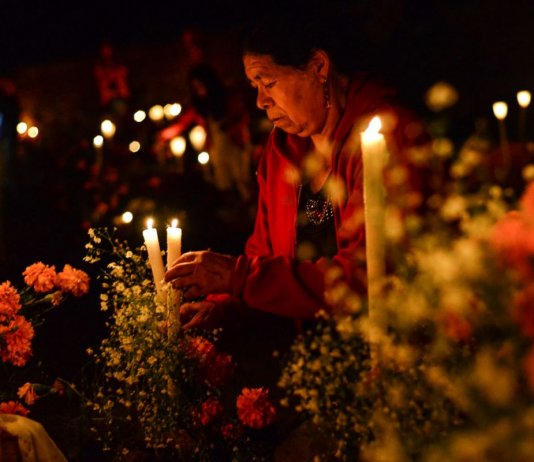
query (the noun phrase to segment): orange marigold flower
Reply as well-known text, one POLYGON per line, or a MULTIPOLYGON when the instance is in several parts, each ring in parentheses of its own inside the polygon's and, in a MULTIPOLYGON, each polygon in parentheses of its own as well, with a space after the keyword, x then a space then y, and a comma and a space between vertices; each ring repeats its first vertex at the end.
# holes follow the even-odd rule
POLYGON ((55 288, 56 274, 55 266, 50 266, 46 265, 41 262, 34 263, 26 268, 23 273, 25 283, 30 286, 37 292, 48 292, 55 288))
POLYGON ((27 405, 31 405, 34 404, 38 397, 36 393, 32 383, 28 382, 27 382, 18 389, 17 393, 18 397, 24 401, 27 405))
POLYGON ((258 388, 244 388, 237 399, 237 412, 239 420, 244 424, 255 429, 260 429, 270 424, 274 421, 276 414, 276 410, 274 406, 268 398, 268 392, 265 388, 262 387, 258 388))
POLYGON ((534 347, 532 347, 525 357, 523 361, 523 365, 526 379, 529 386, 532 392, 534 393, 534 347))
POLYGON ((0 356, 3 362, 10 362, 14 365, 22 367, 26 364, 32 353, 31 341, 34 335, 33 325, 22 316, 17 316, 6 326, 0 326, 0 338, 2 342, 0 346, 0 356))
POLYGON ((0 284, 0 322, 6 322, 10 321, 21 308, 20 300, 20 296, 17 290, 12 286, 10 280, 0 284))
POLYGON ((13 401, 4 402, 0 403, 0 414, 13 414, 25 416, 29 414, 30 411, 21 404, 17 402, 13 401))
POLYGON ((89 290, 89 284, 90 278, 84 271, 73 268, 70 264, 66 264, 61 272, 57 274, 56 284, 62 292, 68 292, 77 297, 87 294, 89 290))

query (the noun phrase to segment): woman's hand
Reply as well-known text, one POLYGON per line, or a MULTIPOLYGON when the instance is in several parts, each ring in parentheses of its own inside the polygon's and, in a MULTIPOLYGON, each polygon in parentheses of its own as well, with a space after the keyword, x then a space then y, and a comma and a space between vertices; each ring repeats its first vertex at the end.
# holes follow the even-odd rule
POLYGON ((180 306, 179 313, 180 323, 185 330, 195 328, 208 329, 220 327, 224 318, 224 306, 208 300, 205 301, 186 303, 180 306))
POLYGON ((209 251, 198 251, 185 253, 175 261, 165 275, 165 282, 171 282, 175 289, 184 290, 184 296, 188 299, 193 299, 214 293, 228 293, 230 289, 230 281, 237 259, 234 257, 213 252, 209 251))

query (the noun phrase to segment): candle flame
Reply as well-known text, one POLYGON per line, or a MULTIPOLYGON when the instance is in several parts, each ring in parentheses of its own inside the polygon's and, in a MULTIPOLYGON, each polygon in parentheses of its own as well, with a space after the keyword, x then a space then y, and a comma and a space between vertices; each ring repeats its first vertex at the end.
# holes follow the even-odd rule
POLYGON ((127 211, 123 213, 121 217, 124 224, 125 223, 131 223, 133 219, 133 214, 129 211, 127 211))
POLYGON ((378 134, 378 133, 382 127, 381 119, 377 116, 376 116, 372 118, 366 131, 366 133, 371 134, 378 134))
POLYGON ((499 120, 503 120, 506 118, 508 110, 508 106, 505 102, 499 101, 500 102, 495 102, 493 105, 493 110, 495 117, 499 120))
POLYGON ((178 224, 178 219, 173 219, 171 222, 171 227, 173 228, 177 228, 178 224))
POLYGON ((153 228, 154 220, 153 218, 148 218, 146 222, 147 226, 147 229, 151 229, 153 228))
POLYGON ((528 107, 531 101, 531 94, 529 91, 523 90, 525 91, 519 91, 517 94, 517 100, 519 105, 523 108, 524 108, 528 107))

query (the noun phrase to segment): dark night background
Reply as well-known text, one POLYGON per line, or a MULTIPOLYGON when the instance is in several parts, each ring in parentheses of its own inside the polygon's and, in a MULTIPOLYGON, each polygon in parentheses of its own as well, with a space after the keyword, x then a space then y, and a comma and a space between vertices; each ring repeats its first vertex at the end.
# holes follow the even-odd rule
MULTIPOLYGON (((241 87, 251 110, 255 112, 253 96, 244 79, 238 45, 241 29, 264 12, 263 6, 283 11, 289 5, 306 8, 307 2, 212 0, 129 2, 95 1, 61 2, 27 2, 0 0, 0 77, 7 76, 15 81, 22 112, 35 121, 41 131, 38 140, 20 142, 15 192, 8 199, 4 243, 5 253, 0 262, 0 282, 6 279, 21 283, 20 271, 37 260, 61 268, 65 262, 92 272, 82 264, 87 225, 110 225, 134 197, 148 198, 154 204, 149 211, 161 215, 161 222, 173 214, 184 216, 184 249, 207 247, 234 254, 240 251, 251 226, 251 215, 221 202, 207 185, 192 182, 199 176, 179 178, 164 170, 146 155, 147 163, 120 155, 110 174, 110 183, 93 197, 83 188, 87 181, 86 163, 92 158, 92 137, 97 134, 101 118, 93 69, 100 42, 106 39, 115 46, 117 58, 128 67, 132 96, 130 110, 187 99, 185 80, 188 65, 182 39, 183 30, 192 29, 202 34, 204 57, 230 85, 241 87), (119 197, 114 209, 110 205, 116 187, 128 186, 130 193, 119 197), (103 204, 107 209, 101 214, 94 213, 103 204)), ((515 95, 518 90, 534 90, 534 3, 530 0, 436 0, 420 1, 398 0, 322 0, 349 17, 360 18, 368 65, 395 84, 405 100, 425 117, 424 93, 435 81, 447 81, 457 88, 461 99, 449 114, 451 136, 458 142, 473 133, 475 120, 486 117, 492 137, 498 136, 490 105, 497 99, 509 102, 511 124, 517 119, 515 95)), ((98 296, 96 292, 80 302, 74 302, 51 315, 36 337, 36 361, 42 361, 51 374, 75 379, 86 348, 102 335, 102 320, 98 312, 98 296)), ((136 221, 118 231, 135 245, 140 244, 142 222, 136 221)), ((534 136, 531 114, 528 121, 530 141, 534 136)), ((515 136, 515 126, 510 126, 510 135, 515 136)))

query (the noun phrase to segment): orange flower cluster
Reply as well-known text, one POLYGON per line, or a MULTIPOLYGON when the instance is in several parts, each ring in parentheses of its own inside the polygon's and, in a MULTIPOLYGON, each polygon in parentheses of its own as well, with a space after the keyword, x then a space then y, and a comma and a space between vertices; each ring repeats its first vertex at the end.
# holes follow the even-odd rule
POLYGON ((17 290, 13 287, 10 280, 0 284, 0 358, 5 362, 10 362, 14 365, 19 366, 24 366, 31 355, 31 341, 34 335, 34 331, 31 323, 27 321, 25 317, 19 314, 22 307, 20 295, 17 290))
POLYGON ((20 300, 20 296, 16 289, 11 285, 10 280, 0 284, 0 322, 6 322, 12 319, 17 313, 21 308, 20 300))
POLYGON ((3 362, 11 362, 13 365, 21 367, 25 365, 32 353, 31 342, 34 335, 34 330, 32 325, 24 316, 16 315, 4 323, 0 324, 0 357, 3 362))
POLYGON ((4 402, 0 403, 0 414, 13 414, 25 416, 29 414, 29 410, 19 403, 14 401, 4 402))
MULTIPOLYGON (((0 284, 0 357, 3 362, 9 362, 16 366, 22 367, 26 364, 32 353, 31 342, 34 336, 34 330, 31 322, 19 313, 24 304, 20 294, 10 281, 0 284)), ((38 262, 27 267, 23 273, 25 283, 37 293, 48 293, 55 290, 48 300, 54 305, 58 305, 62 300, 64 295, 69 293, 77 297, 86 294, 89 289, 89 277, 85 272, 73 268, 66 264, 62 272, 56 273, 55 267, 38 262)), ((32 300, 28 304, 36 301, 32 300)))
POLYGON ((50 292, 55 289, 59 289, 60 293, 69 293, 76 297, 80 297, 88 292, 90 277, 84 272, 74 268, 70 265, 66 264, 61 272, 56 273, 55 266, 50 266, 46 265, 41 262, 38 262, 27 267, 23 273, 25 283, 39 293, 43 293, 50 292))
MULTIPOLYGON (((520 199, 520 210, 509 212, 496 224, 491 236, 491 242, 501 256, 504 262, 512 267, 517 273, 522 284, 522 288, 515 296, 511 314, 525 336, 534 341, 534 224, 534 182, 531 182, 520 199)), ((532 390, 534 391, 534 344, 524 359, 524 368, 527 380, 532 390)))
POLYGON ((275 420, 276 414, 276 410, 268 396, 268 392, 265 388, 261 387, 259 388, 244 388, 237 399, 237 411, 238 417, 243 424, 255 429, 260 429, 270 424, 275 420))

